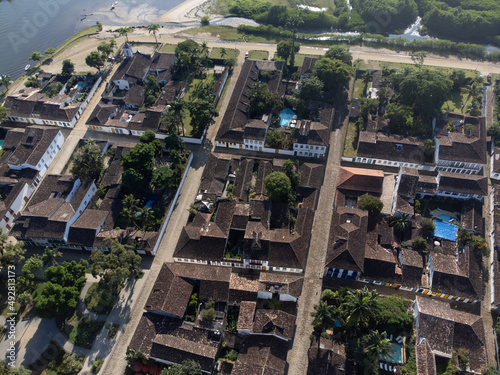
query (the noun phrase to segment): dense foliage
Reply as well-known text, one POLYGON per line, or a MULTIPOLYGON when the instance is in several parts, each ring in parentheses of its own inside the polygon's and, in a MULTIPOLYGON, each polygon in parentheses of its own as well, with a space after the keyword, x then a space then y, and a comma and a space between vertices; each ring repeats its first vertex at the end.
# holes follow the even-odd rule
POLYGON ((76 151, 73 157, 73 165, 70 171, 74 176, 79 178, 84 181, 88 179, 96 180, 99 179, 104 167, 102 154, 100 148, 93 139, 87 139, 84 145, 76 151))

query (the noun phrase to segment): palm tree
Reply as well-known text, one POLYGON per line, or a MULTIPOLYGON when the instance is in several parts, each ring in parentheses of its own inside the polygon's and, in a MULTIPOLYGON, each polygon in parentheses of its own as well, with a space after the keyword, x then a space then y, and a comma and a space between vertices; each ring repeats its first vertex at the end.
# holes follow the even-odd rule
POLYGON ((464 109, 471 98, 472 96, 473 101, 478 99, 481 95, 483 91, 482 87, 476 82, 472 82, 471 84, 466 85, 463 89, 463 93, 468 95, 467 96, 467 97, 464 103, 463 103, 461 111, 464 112, 464 109))
POLYGON ((314 317, 313 323, 313 327, 321 332, 325 331, 334 321, 334 311, 333 306, 329 306, 326 301, 320 301, 318 305, 314 305, 314 312, 311 313, 311 316, 314 317))
POLYGON ((154 34, 156 44, 158 43, 157 40, 156 34, 160 27, 158 24, 150 24, 149 26, 148 24, 148 29, 149 33, 153 33, 153 36, 154 34))
POLYGON ((132 31, 133 30, 129 27, 122 27, 118 29, 117 28, 117 33, 118 32, 120 36, 125 36, 127 42, 129 41, 128 39, 128 35, 126 35, 132 31))
POLYGON ((179 126, 181 126, 183 137, 185 134, 184 125, 183 121, 184 113, 186 107, 186 103, 181 97, 170 104, 170 109, 172 112, 174 118, 179 126))
POLYGON ((222 60, 223 59, 225 59, 223 58, 227 55, 227 51, 226 48, 221 48, 220 55, 222 60))
POLYGON ((404 233, 407 229, 411 227, 411 221, 409 216, 410 215, 402 213, 398 218, 394 218, 393 221, 393 225, 395 230, 400 233, 404 233))
POLYGON ((387 358, 393 356, 396 352, 388 338, 386 338, 386 332, 379 333, 378 331, 370 331, 368 334, 363 336, 361 340, 364 348, 364 351, 376 369, 378 366, 380 357, 387 358))
POLYGON ((153 209, 152 209, 148 207, 144 207, 140 209, 139 222, 140 220, 140 228, 144 231, 145 231, 154 224, 155 218, 153 209))
POLYGON ((374 315, 378 307, 377 299, 378 293, 374 290, 369 291, 366 286, 362 289, 360 289, 349 291, 345 308, 348 312, 348 315, 346 319, 346 324, 348 328, 357 329, 367 327, 370 320, 374 315))
POLYGON ((133 194, 129 194, 124 197, 123 202, 123 207, 122 214, 127 224, 128 225, 129 225, 135 221, 136 215, 139 210, 139 200, 135 198, 133 194))
POLYGON ((64 255, 58 250, 60 249, 56 248, 45 247, 42 257, 42 258, 44 265, 54 265, 52 266, 58 265, 56 258, 62 257, 64 255))
POLYGON ((362 76, 362 80, 364 84, 363 92, 363 96, 366 96, 368 85, 372 80, 373 78, 373 72, 371 71, 366 71, 362 76))
POLYGON ((202 55, 203 55, 207 56, 209 51, 209 49, 207 44, 205 41, 201 43, 200 51, 202 55))

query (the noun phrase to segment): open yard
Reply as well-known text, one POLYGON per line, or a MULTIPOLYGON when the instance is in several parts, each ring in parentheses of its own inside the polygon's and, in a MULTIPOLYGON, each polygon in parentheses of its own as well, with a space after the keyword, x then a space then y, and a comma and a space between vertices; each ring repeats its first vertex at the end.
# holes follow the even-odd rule
POLYGON ((105 322, 101 321, 96 321, 80 316, 75 312, 71 317, 66 319, 63 323, 61 323, 63 333, 65 333, 68 337, 70 342, 78 346, 85 348, 91 348, 96 336, 103 326, 105 322))
POLYGON ((449 111, 459 113, 463 113, 462 111, 462 107, 464 103, 465 103, 464 109, 466 112, 467 106, 472 101, 472 97, 466 104, 467 94, 454 91, 452 91, 450 95, 450 100, 447 101, 443 104, 442 109, 444 111, 449 111))
MULTIPOLYGON (((306 56, 316 57, 320 57, 320 56, 312 54, 303 54, 299 53, 295 55, 295 59, 294 66, 298 67, 302 66, 303 63, 306 56)), ((278 61, 285 61, 276 55, 276 53, 273 57, 273 60, 278 61)))
POLYGON ((269 53, 268 51, 258 50, 250 50, 248 54, 248 58, 252 59, 256 59, 267 60, 269 57, 269 53))
POLYGON ((356 157, 357 151, 357 144, 358 140, 355 123, 351 120, 349 123, 347 133, 346 139, 343 156, 348 157, 356 157))
POLYGON ((239 54, 239 50, 227 48, 213 47, 210 53, 210 58, 217 59, 224 59, 237 58, 239 54))
POLYGON ((160 48, 159 52, 171 52, 171 53, 175 52, 176 45, 170 44, 163 44, 160 48))

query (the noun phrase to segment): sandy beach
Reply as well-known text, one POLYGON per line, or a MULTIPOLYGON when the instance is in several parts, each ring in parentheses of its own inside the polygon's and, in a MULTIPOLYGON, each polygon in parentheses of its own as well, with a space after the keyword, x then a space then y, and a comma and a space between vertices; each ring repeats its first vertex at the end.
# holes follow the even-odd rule
POLYGON ((209 0, 187 0, 164 14, 155 21, 161 23, 174 22, 185 22, 200 21, 200 18, 205 14, 204 10, 209 4, 209 0))

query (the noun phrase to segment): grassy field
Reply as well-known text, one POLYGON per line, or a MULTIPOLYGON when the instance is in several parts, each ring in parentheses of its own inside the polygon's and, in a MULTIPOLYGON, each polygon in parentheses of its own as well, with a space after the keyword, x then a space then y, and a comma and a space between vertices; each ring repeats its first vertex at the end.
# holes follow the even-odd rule
MULTIPOLYGON (((318 55, 310 54, 303 54, 299 53, 295 55, 295 57, 294 66, 299 67, 303 64, 305 57, 309 56, 312 57, 319 57, 318 55)), ((273 60, 278 61, 284 61, 283 59, 277 56, 277 54, 275 54, 273 58, 273 60)))
POLYGON ((195 35, 199 34, 208 33, 212 36, 218 37, 224 40, 233 41, 261 42, 276 41, 272 38, 267 38, 259 36, 249 35, 246 36, 243 34, 238 33, 237 29, 233 27, 229 26, 204 26, 202 27, 197 27, 186 30, 183 32, 191 35, 195 35))
POLYGON ((348 127, 345 144, 343 156, 348 157, 356 157, 357 151, 357 135, 356 131, 355 122, 351 121, 350 120, 348 127))
MULTIPOLYGON (((454 91, 450 94, 450 100, 446 101, 442 106, 442 110, 447 111, 449 111, 459 113, 463 113, 462 108, 463 104, 467 98, 467 94, 454 91)), ((465 110, 467 108, 467 104, 471 104, 469 103, 473 100, 470 99, 466 104, 464 107, 465 110)))
POLYGON ((269 53, 268 51, 258 50, 250 50, 249 53, 248 58, 252 59, 256 59, 267 60, 269 57, 269 53))
POLYGON ((159 50, 159 52, 175 52, 176 45, 170 44, 163 44, 159 50))
POLYGON ((361 98, 362 96, 365 84, 364 84, 363 80, 359 79, 356 79, 354 85, 354 89, 353 98, 361 98))
POLYGON ((101 321, 95 321, 79 316, 75 313, 73 316, 65 321, 64 329, 68 337, 70 342, 78 346, 86 348, 91 348, 94 340, 96 336, 103 326, 105 322, 101 321))
POLYGON ((226 48, 225 50, 226 54, 223 56, 221 55, 223 48, 215 47, 213 49, 212 47, 210 54, 210 58, 217 59, 224 59, 237 58, 239 54, 239 50, 235 49, 226 48))

